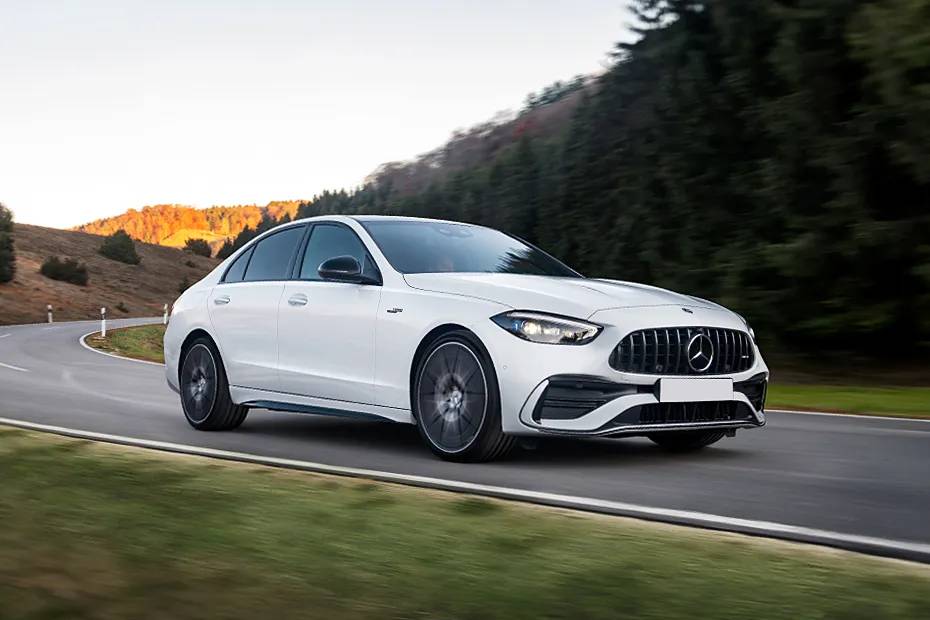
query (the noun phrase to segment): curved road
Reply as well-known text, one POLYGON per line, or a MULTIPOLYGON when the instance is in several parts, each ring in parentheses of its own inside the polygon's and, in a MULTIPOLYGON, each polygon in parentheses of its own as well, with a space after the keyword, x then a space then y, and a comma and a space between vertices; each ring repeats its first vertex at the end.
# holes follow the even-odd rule
MULTIPOLYGON (((184 421, 176 395, 167 388, 161 367, 104 356, 80 346, 79 337, 100 327, 97 322, 0 327, 0 418, 130 438, 208 448, 270 458, 272 463, 319 469, 315 464, 377 471, 376 477, 596 510, 821 543, 930 562, 930 422, 771 412, 765 429, 743 432, 699 454, 667 455, 645 439, 548 440, 534 450, 518 450, 506 461, 477 465, 462 465, 437 461, 422 444, 413 426, 253 410, 240 430, 224 433, 197 432, 184 421), (301 460, 309 464, 284 463, 273 459, 301 460)), ((152 320, 111 321, 119 326, 152 320)))

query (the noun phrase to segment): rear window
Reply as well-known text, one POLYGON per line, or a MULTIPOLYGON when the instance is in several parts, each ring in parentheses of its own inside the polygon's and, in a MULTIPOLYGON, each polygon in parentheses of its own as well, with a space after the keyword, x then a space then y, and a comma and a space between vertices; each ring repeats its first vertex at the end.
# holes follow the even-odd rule
POLYGON ((305 227, 299 226, 286 229, 264 238, 256 245, 244 277, 244 281, 279 280, 286 279, 291 262, 303 235, 305 227))

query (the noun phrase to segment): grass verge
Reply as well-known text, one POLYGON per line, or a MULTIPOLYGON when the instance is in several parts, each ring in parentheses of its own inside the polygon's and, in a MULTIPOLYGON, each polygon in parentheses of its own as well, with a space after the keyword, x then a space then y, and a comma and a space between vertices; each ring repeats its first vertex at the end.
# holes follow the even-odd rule
POLYGON ((164 363, 163 340, 165 328, 162 324, 138 326, 108 330, 106 338, 100 337, 99 333, 88 336, 85 341, 90 346, 102 351, 136 359, 164 363))
POLYGON ((930 387, 891 387, 857 386, 801 385, 776 384, 770 385, 766 405, 769 409, 789 409, 851 413, 922 418, 930 418, 930 387))
POLYGON ((3 617, 184 618, 563 618, 930 618, 930 567, 787 543, 376 483, 156 453, 0 427, 0 519, 0 609, 3 617))

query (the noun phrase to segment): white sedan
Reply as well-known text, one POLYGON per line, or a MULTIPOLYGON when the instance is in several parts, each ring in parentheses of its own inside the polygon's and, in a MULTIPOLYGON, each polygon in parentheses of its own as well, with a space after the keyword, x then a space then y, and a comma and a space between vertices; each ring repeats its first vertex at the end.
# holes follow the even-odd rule
POLYGON ((179 394, 186 421, 201 431, 238 428, 251 408, 381 419, 416 425, 428 448, 444 459, 481 462, 503 455, 520 436, 644 436, 669 449, 697 449, 741 429, 763 426, 768 371, 749 326, 741 316, 711 302, 645 285, 584 277, 538 248, 496 230, 472 225, 414 218, 328 216, 291 222, 265 233, 235 253, 175 301, 164 343, 168 384, 179 394))

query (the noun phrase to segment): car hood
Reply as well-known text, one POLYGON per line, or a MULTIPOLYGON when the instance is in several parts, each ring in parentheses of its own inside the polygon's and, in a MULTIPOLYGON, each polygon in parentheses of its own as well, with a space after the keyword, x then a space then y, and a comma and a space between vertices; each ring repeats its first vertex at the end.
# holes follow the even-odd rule
POLYGON ((584 278, 571 278, 495 273, 428 273, 424 274, 405 274, 404 278, 409 286, 420 290, 479 298, 508 306, 515 309, 543 311, 581 318, 586 318, 599 311, 608 309, 671 305, 712 309, 720 309, 716 304, 656 287, 620 281, 584 278))

